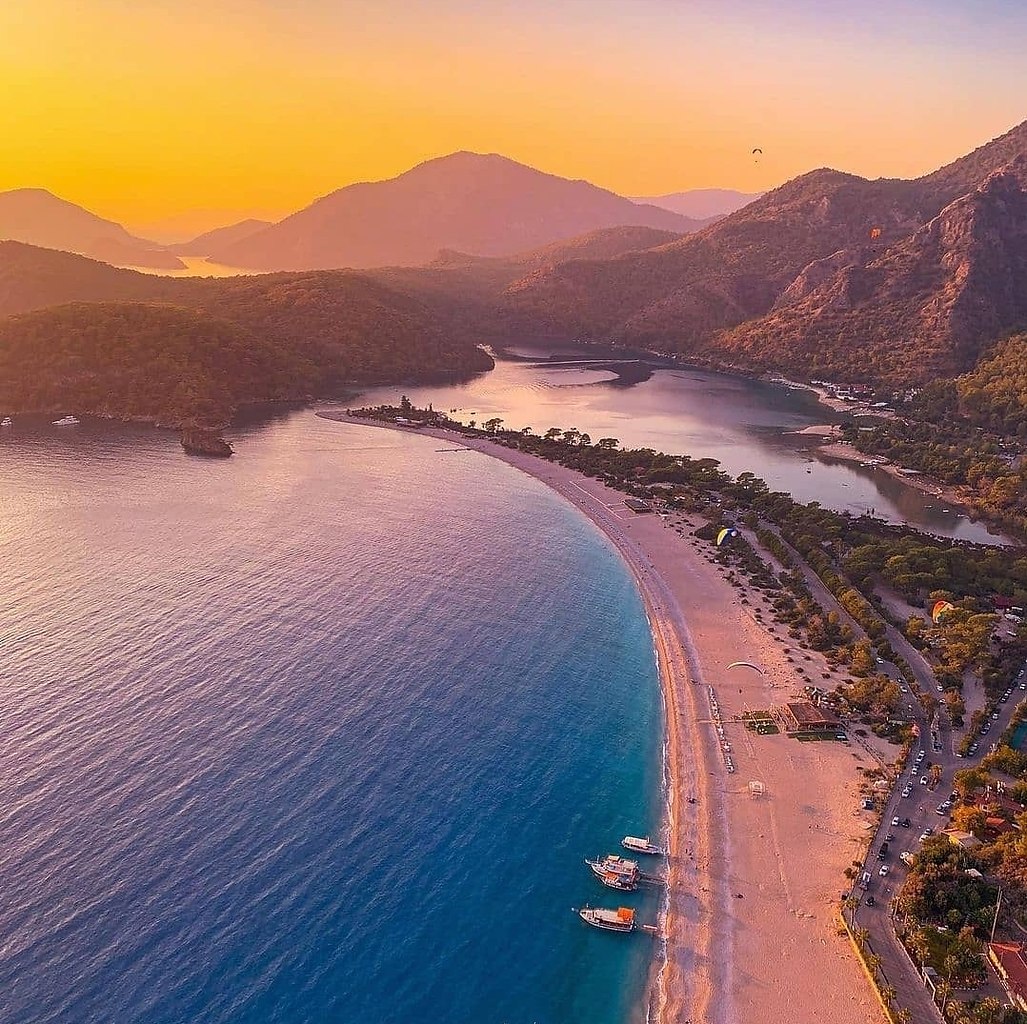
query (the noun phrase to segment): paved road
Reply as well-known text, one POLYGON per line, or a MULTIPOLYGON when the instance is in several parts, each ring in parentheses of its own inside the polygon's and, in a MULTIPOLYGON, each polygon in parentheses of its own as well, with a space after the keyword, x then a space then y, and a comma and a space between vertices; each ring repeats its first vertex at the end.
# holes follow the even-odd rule
MULTIPOLYGON (((918 973, 895 936, 890 914, 890 900, 901 886, 908 870, 899 857, 904 852, 916 852, 926 827, 937 831, 949 824, 949 814, 938 814, 938 806, 951 794, 953 772, 980 759, 959 759, 951 750, 951 743, 938 754, 926 743, 912 752, 910 765, 899 779, 884 807, 880 826, 871 844, 862 870, 870 874, 871 882, 865 894, 858 888, 853 891, 863 898, 851 917, 854 925, 868 929, 870 946, 881 957, 884 974, 898 993, 898 1005, 912 1009, 915 1021, 941 1021, 940 1017, 918 973), (920 780, 929 774, 924 770, 933 759, 942 769, 936 786, 922 785, 920 780), (885 861, 877 859, 882 841, 888 841, 889 849, 885 861), (873 895, 876 905, 866 906, 865 895, 873 895), (888 864, 888 874, 883 877, 878 873, 882 864, 888 864), (916 757, 922 750, 924 756, 917 766, 916 757), (900 823, 909 818, 909 828, 900 823), (899 826, 893 824, 895 817, 900 820, 899 826), (909 796, 902 795, 908 788, 909 796)), ((1007 703, 998 705, 998 719, 993 719, 990 736, 997 739, 1009 724, 1019 698, 1027 700, 1027 693, 1015 687, 1007 703)), ((1020 672, 1019 684, 1027 687, 1027 670, 1020 672)))
MULTIPOLYGON (((879 827, 870 844, 859 876, 869 875, 868 887, 852 889, 861 899, 849 918, 854 928, 867 928, 869 947, 881 958, 882 973, 897 993, 896 1005, 910 1009, 917 1024, 944 1021, 919 973, 896 936, 891 917, 891 901, 909 870, 899 857, 904 852, 916 853, 926 828, 936 832, 948 825, 950 816, 939 807, 951 794, 954 771, 976 762, 1008 725, 1019 698, 1027 700, 1027 669, 1025 665, 1008 701, 996 705, 989 732, 982 740, 978 758, 962 759, 954 753, 960 738, 943 706, 931 717, 912 693, 903 698, 907 711, 920 730, 920 745, 911 751, 910 760, 886 800, 879 827), (888 853, 882 861, 878 855, 883 841, 888 843, 888 853), (933 763, 941 770, 934 782, 930 769, 933 763), (875 903, 868 907, 865 898, 869 894, 875 903), (885 865, 888 873, 879 873, 885 865)), ((895 652, 908 662, 921 691, 937 696, 937 682, 930 664, 896 627, 886 623, 886 638, 895 652)), ((778 535, 804 577, 814 599, 827 611, 834 611, 860 636, 866 635, 797 551, 778 535)), ((894 665, 881 666, 888 675, 905 685, 894 665)), ((758 545, 756 538, 746 531, 751 544, 758 545)))

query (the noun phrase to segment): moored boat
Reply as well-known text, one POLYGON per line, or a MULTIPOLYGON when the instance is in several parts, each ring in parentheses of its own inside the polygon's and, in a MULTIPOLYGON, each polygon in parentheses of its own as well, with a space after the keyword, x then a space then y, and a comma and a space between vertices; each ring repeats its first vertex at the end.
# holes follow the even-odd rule
POLYGON ((0 420, 0 427, 9 427, 13 425, 13 419, 9 416, 5 416, 1 422, 0 420))
POLYGON ((621 845, 626 849, 635 853, 651 855, 664 855, 665 851, 661 848, 653 844, 648 836, 642 838, 631 836, 625 836, 622 840, 621 845))
POLYGON ((81 421, 73 415, 67 415, 57 420, 53 421, 52 425, 59 426, 65 426, 78 425, 81 421))
POLYGON ((637 889, 640 876, 640 872, 637 862, 613 854, 609 854, 593 861, 586 858, 585 862, 599 881, 608 887, 624 891, 633 891, 637 889))
POLYGON ((587 905, 578 911, 579 916, 588 924, 601 929, 622 932, 629 932, 635 929, 635 911, 630 908, 621 907, 615 910, 604 908, 594 908, 587 905))

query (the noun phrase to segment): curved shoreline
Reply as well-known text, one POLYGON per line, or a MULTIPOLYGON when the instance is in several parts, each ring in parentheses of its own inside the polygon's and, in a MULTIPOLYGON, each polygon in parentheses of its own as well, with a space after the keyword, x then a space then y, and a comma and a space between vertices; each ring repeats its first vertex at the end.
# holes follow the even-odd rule
POLYGON ((651 986, 648 1019, 656 1024, 755 1024, 774 1019, 837 1024, 869 1024, 880 1010, 850 949, 836 937, 837 901, 843 870, 862 841, 845 806, 850 797, 854 805, 858 784, 848 745, 755 741, 737 719, 746 706, 763 707, 789 699, 775 687, 794 687, 797 679, 780 637, 770 635, 707 552, 657 515, 634 515, 623 506, 624 495, 587 476, 492 440, 433 428, 414 429, 323 411, 318 416, 360 426, 420 434, 495 458, 545 484, 589 518, 613 546, 631 572, 646 610, 658 665, 664 707, 667 774, 668 888, 663 928, 664 958, 651 986), (727 668, 743 647, 759 646, 766 678, 727 678, 727 668), (711 681, 734 748, 737 775, 726 773, 720 744, 727 739, 710 721, 711 681), (767 797, 754 800, 745 782, 754 778, 766 782, 767 797))

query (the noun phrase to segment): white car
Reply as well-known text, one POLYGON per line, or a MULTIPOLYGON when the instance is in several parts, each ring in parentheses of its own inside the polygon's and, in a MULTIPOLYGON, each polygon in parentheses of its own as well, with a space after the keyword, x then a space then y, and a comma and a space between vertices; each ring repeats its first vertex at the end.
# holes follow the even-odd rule
POLYGON ((908 784, 901 792, 901 796, 904 798, 908 798, 911 794, 911 788, 908 784))
POLYGON ((899 827, 900 823, 900 819, 897 817, 893 817, 891 824, 892 824, 892 827, 899 827))
POLYGON ((882 865, 879 870, 879 875, 883 877, 889 874, 889 870, 890 870, 888 865, 882 865))
POLYGON ((921 776, 920 780, 920 784, 926 786, 929 784, 929 780, 927 776, 921 776))

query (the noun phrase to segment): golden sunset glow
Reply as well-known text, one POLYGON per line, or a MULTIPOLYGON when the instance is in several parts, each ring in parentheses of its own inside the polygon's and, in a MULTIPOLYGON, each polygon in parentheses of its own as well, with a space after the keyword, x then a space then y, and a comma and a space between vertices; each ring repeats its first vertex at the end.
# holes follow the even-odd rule
POLYGON ((655 194, 702 186, 760 190, 824 164, 872 176, 915 175, 957 156, 1022 119, 1027 73, 997 15, 984 29, 939 4, 900 11, 869 3, 859 17, 819 24, 812 5, 741 3, 727 16, 715 4, 640 0, 633 3, 434 3, 225 0, 170 2, 144 0, 13 0, 0 10, 0 129, 4 142, 0 189, 38 185, 133 226, 191 217, 203 228, 233 216, 279 216, 349 182, 393 176, 423 159, 461 149, 500 152, 555 174, 585 178, 628 195, 655 194), (759 163, 750 158, 754 145, 765 151, 759 163))

